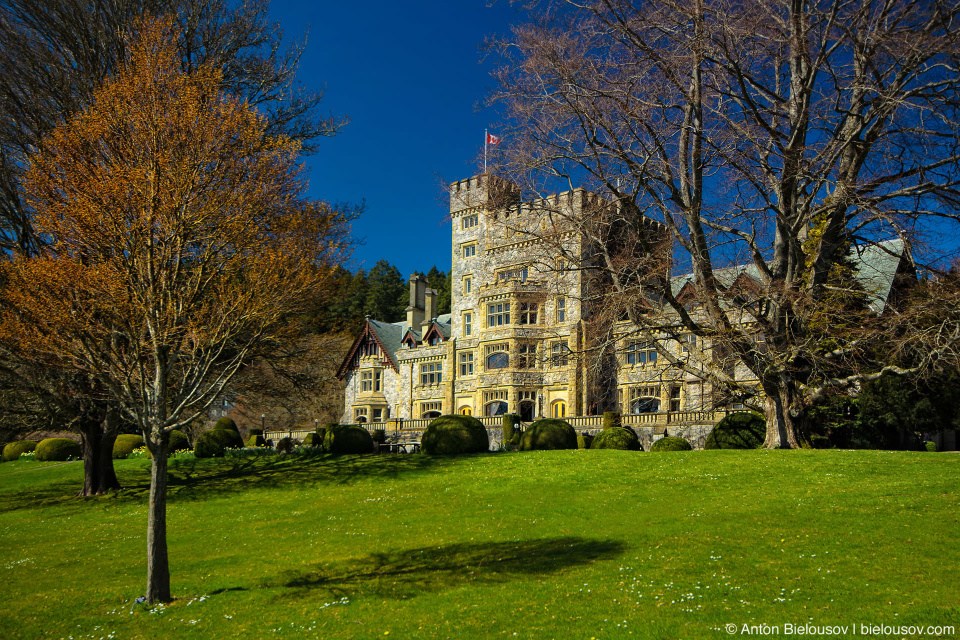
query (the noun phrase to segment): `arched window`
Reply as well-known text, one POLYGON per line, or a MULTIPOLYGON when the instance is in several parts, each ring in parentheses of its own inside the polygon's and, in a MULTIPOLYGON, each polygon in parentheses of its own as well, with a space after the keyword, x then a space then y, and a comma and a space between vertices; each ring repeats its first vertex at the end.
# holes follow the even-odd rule
POLYGON ((566 402, 562 400, 558 400, 553 402, 551 406, 551 416, 554 418, 562 418, 566 417, 566 402))
POLYGON ((472 408, 469 406, 462 406, 459 411, 460 415, 471 416, 472 414, 472 408))
POLYGON ((505 414, 507 411, 507 403, 503 401, 494 401, 486 404, 486 416, 497 416, 505 414))
POLYGON ((507 352, 499 351, 491 354, 487 357, 486 366, 487 370, 506 368, 509 366, 509 355, 507 352))

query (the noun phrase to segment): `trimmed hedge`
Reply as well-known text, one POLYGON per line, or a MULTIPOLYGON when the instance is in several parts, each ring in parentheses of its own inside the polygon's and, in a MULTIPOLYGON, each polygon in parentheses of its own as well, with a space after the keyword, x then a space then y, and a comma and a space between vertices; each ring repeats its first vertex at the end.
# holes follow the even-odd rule
POLYGON ((609 449, 642 451, 643 449, 636 434, 632 430, 622 427, 610 427, 602 430, 593 440, 590 449, 609 449))
POLYGON ((2 459, 5 462, 14 461, 18 460, 21 454, 35 451, 38 444, 38 441, 32 441, 26 440, 24 441, 18 441, 9 443, 3 448, 2 459))
POLYGON ((359 454, 372 453, 374 449, 373 439, 370 434, 365 428, 355 425, 339 425, 328 428, 323 441, 323 448, 325 452, 335 454, 359 454))
POLYGON ((713 429, 704 444, 704 449, 708 450, 717 449, 756 449, 762 446, 766 436, 766 424, 764 418, 755 412, 739 412, 725 416, 713 429))
POLYGON ((285 437, 280 439, 277 443, 276 448, 277 452, 283 454, 290 454, 294 453, 296 446, 294 440, 290 437, 285 437))
POLYGON ((372 439, 374 443, 382 444, 386 442, 386 433, 384 429, 374 429, 371 434, 372 439))
POLYGON ((577 449, 577 434, 571 425, 562 419, 540 419, 530 425, 521 436, 519 446, 519 451, 548 450, 577 449))
POLYGON ((36 460, 45 462, 52 461, 65 461, 69 458, 78 458, 82 457, 82 452, 80 444, 72 440, 65 438, 51 438, 40 441, 37 445, 35 450, 36 460))
POLYGON ((621 427, 621 415, 619 412, 611 411, 605 411, 602 416, 602 425, 603 429, 607 429, 615 427, 621 427))
POLYGON ((304 438, 302 442, 303 446, 322 446, 323 442, 323 437, 316 433, 308 433, 304 438))
POLYGON ((937 452, 938 448, 936 442, 932 441, 926 441, 925 444, 926 451, 931 452, 937 452))
POLYGON ((692 447, 686 439, 678 437, 665 437, 654 442, 650 448, 650 452, 671 451, 688 451, 692 450, 692 447))
POLYGON ((194 449, 194 453, 197 458, 202 458, 223 457, 225 448, 242 448, 244 444, 238 432, 228 429, 212 429, 201 434, 197 439, 194 449))
POLYGON ((591 444, 594 438, 595 437, 585 432, 577 435, 577 449, 587 449, 591 448, 591 444))
POLYGON ((246 447, 266 447, 266 441, 262 435, 258 434, 252 434, 248 439, 246 443, 246 447))
POLYGON ((116 439, 113 449, 112 456, 115 459, 124 459, 136 449, 145 446, 144 438, 138 434, 119 434, 116 439))
MULTIPOLYGON (((187 435, 177 429, 170 432, 168 444, 168 457, 179 450, 191 449, 187 435)), ((147 457, 152 459, 152 452, 147 448, 147 457)))
POLYGON ((445 415, 432 420, 423 434, 421 440, 421 447, 423 452, 432 455, 450 455, 485 452, 489 450, 489 439, 486 429, 478 419, 472 416, 458 415, 445 415))
POLYGON ((239 434, 239 430, 235 422, 232 418, 226 416, 219 418, 212 429, 213 430, 228 430, 235 431, 239 434))

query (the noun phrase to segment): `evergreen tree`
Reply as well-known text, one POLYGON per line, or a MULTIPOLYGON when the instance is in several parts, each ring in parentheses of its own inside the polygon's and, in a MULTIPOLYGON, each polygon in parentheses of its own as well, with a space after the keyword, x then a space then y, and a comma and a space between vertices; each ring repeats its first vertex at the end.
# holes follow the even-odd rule
POLYGON ((438 315, 446 314, 451 312, 451 299, 452 295, 451 282, 451 277, 442 271, 439 271, 435 264, 426 275, 428 282, 428 286, 438 292, 437 303, 437 311, 438 315))
POLYGON ((408 300, 408 291, 398 268, 392 265, 385 260, 380 260, 374 266, 367 277, 369 288, 367 294, 364 310, 371 318, 385 322, 396 322, 403 319, 408 300))

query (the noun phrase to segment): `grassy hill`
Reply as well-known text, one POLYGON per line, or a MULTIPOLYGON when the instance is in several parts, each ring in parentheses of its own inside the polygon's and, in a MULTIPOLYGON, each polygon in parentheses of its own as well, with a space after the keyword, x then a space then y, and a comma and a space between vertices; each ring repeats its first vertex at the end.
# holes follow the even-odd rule
POLYGON ((132 602, 144 590, 148 460, 118 460, 118 472, 126 489, 116 496, 84 500, 72 497, 82 484, 81 464, 3 463, 0 467, 0 638, 718 638, 728 636, 725 625, 772 625, 836 625, 953 625, 960 634, 960 600, 956 570, 960 563, 960 456, 953 454, 859 451, 705 451, 655 454, 613 451, 554 451, 439 459, 418 455, 173 461, 168 518, 174 603, 150 609, 132 602))

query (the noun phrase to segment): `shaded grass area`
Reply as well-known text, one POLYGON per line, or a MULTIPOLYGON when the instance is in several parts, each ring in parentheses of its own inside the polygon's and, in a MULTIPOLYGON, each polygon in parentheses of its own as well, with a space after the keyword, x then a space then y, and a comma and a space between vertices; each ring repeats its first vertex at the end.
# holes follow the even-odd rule
POLYGON ((148 460, 117 461, 124 490, 113 497, 73 499, 83 475, 79 465, 0 476, 0 577, 5 585, 0 638, 201 638, 239 637, 376 638, 709 638, 726 637, 725 624, 845 623, 960 625, 955 569, 960 563, 960 499, 956 483, 960 455, 906 452, 784 451, 643 453, 587 450, 438 458, 407 456, 225 459, 173 465, 168 516, 174 603, 150 611, 132 600, 143 592, 148 460))

